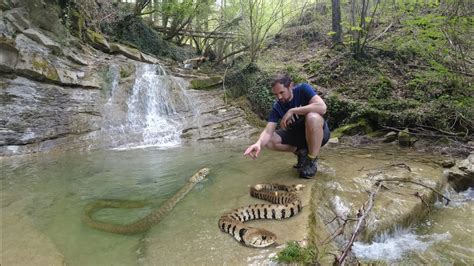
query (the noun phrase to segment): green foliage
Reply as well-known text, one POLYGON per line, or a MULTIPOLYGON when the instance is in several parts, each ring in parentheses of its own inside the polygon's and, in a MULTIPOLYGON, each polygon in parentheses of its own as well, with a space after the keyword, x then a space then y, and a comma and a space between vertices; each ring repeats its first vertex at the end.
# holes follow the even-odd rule
POLYGON ((296 242, 289 242, 285 248, 277 254, 276 261, 283 263, 292 263, 311 264, 315 264, 317 257, 317 251, 316 247, 312 246, 306 247, 302 247, 296 242))
POLYGON ((307 81, 303 75, 301 75, 302 71, 298 69, 295 65, 293 65, 289 64, 285 66, 285 68, 284 72, 290 75, 292 78, 293 83, 297 84, 298 83, 307 82, 307 81))
POLYGON ((192 56, 185 50, 175 46, 171 43, 164 41, 160 34, 152 29, 143 22, 141 18, 130 15, 126 17, 118 22, 103 28, 104 31, 114 40, 136 47, 140 50, 153 55, 170 57, 176 60, 182 61, 192 56))
POLYGON ((245 94, 252 105, 253 110, 261 119, 266 119, 274 99, 269 89, 269 85, 271 81, 270 75, 260 69, 254 64, 249 64, 242 68, 232 72, 226 77, 226 84, 230 85, 229 92, 230 96, 236 98, 245 94))
POLYGON ((369 99, 374 99, 372 98, 379 99, 385 99, 391 96, 392 86, 390 80, 386 77, 382 75, 379 75, 378 79, 372 84, 368 87, 368 95, 369 99))

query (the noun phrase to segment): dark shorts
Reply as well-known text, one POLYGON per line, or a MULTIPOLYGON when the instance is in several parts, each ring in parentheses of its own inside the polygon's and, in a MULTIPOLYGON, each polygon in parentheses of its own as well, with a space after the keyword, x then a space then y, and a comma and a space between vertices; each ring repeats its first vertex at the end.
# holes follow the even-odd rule
MULTIPOLYGON (((298 120, 291 125, 287 130, 283 129, 279 129, 275 132, 282 138, 282 144, 286 144, 294 146, 298 148, 308 148, 306 140, 305 129, 305 122, 304 117, 298 120)), ((323 134, 324 134, 322 142, 321 147, 325 145, 328 141, 330 137, 330 131, 327 123, 325 120, 323 128, 323 134)))

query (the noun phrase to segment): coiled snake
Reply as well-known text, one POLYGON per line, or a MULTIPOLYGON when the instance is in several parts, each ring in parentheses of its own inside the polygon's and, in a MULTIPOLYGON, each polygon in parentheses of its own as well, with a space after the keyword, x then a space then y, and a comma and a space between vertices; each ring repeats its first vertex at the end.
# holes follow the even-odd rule
POLYGON ((252 197, 266 200, 275 204, 257 204, 239 208, 225 214, 219 219, 218 224, 219 228, 224 232, 228 233, 245 246, 254 247, 266 247, 275 243, 277 236, 268 230, 246 226, 243 222, 259 219, 279 219, 289 218, 297 214, 301 211, 302 207, 301 201, 296 194, 291 192, 300 190, 305 186, 301 184, 289 186, 278 184, 258 184, 250 187, 250 193, 252 197))
POLYGON ((104 208, 139 208, 144 207, 144 203, 139 201, 117 200, 106 200, 108 199, 98 200, 87 204, 82 213, 82 221, 89 227, 112 233, 123 234, 134 234, 144 232, 150 229, 151 227, 160 222, 163 217, 167 215, 182 198, 191 191, 191 190, 197 183, 201 181, 209 174, 209 168, 204 168, 200 170, 189 179, 186 185, 182 188, 172 197, 159 207, 146 216, 132 223, 125 225, 112 224, 103 222, 97 221, 92 218, 93 214, 98 210, 104 208))

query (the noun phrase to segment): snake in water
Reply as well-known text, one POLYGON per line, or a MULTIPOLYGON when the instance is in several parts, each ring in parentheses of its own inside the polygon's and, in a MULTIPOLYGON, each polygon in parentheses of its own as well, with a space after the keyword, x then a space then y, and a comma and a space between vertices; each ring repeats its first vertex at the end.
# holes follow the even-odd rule
POLYGON ((97 211, 104 208, 139 208, 144 207, 144 203, 139 201, 117 200, 111 200, 107 199, 97 200, 86 205, 82 213, 82 221, 89 227, 108 232, 128 235, 140 233, 147 231, 153 226, 161 221, 163 217, 167 215, 184 196, 189 193, 196 184, 204 179, 208 175, 210 170, 207 167, 200 170, 190 178, 183 188, 182 188, 174 195, 158 208, 151 211, 148 215, 129 224, 123 225, 101 222, 93 219, 93 214, 97 211))

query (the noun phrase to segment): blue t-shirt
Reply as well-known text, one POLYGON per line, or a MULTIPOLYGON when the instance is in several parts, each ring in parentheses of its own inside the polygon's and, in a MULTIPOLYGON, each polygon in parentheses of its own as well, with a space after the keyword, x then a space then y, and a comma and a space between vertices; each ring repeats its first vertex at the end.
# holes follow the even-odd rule
POLYGON ((296 85, 293 89, 293 98, 290 102, 286 103, 281 103, 278 101, 273 102, 272 110, 268 118, 268 122, 273 122, 277 123, 285 114, 289 109, 296 107, 304 106, 308 105, 311 98, 317 94, 312 86, 307 83, 303 83, 296 85))

